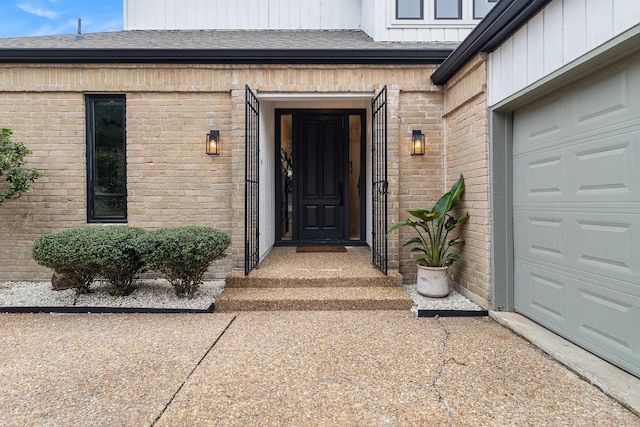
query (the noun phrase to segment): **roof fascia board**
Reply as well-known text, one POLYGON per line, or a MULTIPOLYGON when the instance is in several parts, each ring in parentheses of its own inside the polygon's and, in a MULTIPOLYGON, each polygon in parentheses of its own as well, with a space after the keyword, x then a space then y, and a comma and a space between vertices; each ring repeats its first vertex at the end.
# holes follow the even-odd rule
POLYGON ((491 52, 501 44, 552 0, 501 0, 474 29, 469 35, 438 68, 433 74, 431 78, 434 84, 443 85, 471 59, 480 52, 491 52))
POLYGON ((439 48, 435 49, 313 49, 186 49, 0 49, 0 63, 29 63, 34 64, 57 63, 68 64, 91 63, 103 63, 192 64, 440 64, 452 53, 453 49, 439 48))

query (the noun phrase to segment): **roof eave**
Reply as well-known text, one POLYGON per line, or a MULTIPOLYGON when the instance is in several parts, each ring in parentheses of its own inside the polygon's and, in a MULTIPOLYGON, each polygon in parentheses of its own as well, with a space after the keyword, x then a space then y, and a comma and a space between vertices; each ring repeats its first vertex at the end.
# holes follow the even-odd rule
POLYGON ((79 49, 0 49, 0 63, 19 63, 42 64, 50 63, 65 64, 107 63, 182 64, 440 64, 452 53, 453 49, 438 48, 432 49, 282 49, 79 49))
POLYGON ((435 85, 443 85, 471 59, 480 52, 490 52, 494 50, 521 27, 552 0, 501 0, 472 31, 469 35, 438 68, 430 77, 435 85))

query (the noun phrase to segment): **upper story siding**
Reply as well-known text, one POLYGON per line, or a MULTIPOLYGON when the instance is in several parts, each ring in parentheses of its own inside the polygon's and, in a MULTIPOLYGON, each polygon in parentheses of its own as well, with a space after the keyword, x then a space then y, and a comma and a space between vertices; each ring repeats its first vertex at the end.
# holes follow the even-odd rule
POLYGON ((361 29, 376 41, 439 42, 461 42, 484 15, 494 4, 494 0, 460 0, 460 19, 436 19, 435 13, 437 0, 422 0, 422 19, 396 19, 396 0, 236 0, 232 2, 225 0, 124 0, 124 30, 173 30, 188 29, 263 30, 322 30, 361 29))
POLYGON ((361 9, 359 0, 235 0, 231 2, 224 0, 124 0, 124 30, 227 29, 277 30, 292 29, 358 29, 360 25, 361 9))
POLYGON ((553 0, 526 24, 488 56, 488 105, 495 105, 549 75, 632 28, 640 25, 640 0, 553 0))

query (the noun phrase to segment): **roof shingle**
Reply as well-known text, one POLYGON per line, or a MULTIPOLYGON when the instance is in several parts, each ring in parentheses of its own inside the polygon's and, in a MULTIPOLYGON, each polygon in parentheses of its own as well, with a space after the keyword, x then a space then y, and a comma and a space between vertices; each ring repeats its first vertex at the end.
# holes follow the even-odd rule
POLYGON ((117 32, 91 33, 79 35, 61 35, 0 39, 0 48, 5 49, 237 49, 306 49, 310 50, 325 49, 345 50, 356 49, 388 50, 439 49, 454 49, 458 43, 440 42, 436 43, 416 42, 376 42, 361 30, 130 30, 117 32))

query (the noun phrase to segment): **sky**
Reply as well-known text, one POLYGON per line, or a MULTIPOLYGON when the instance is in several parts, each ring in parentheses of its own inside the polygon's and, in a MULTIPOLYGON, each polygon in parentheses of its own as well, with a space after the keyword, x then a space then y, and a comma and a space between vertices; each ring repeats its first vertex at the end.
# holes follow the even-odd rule
POLYGON ((23 37, 77 33, 78 18, 82 19, 82 33, 113 31, 123 30, 123 0, 0 0, 0 38, 23 37))

